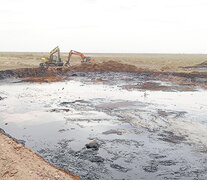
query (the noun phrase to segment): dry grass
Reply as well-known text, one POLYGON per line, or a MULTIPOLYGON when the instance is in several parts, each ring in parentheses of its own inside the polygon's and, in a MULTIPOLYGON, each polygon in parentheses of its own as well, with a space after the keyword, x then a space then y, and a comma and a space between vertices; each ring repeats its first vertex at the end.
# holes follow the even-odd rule
MULTIPOLYGON (((87 55, 96 59, 96 62, 103 62, 112 60, 117 62, 126 63, 137 66, 139 68, 157 71, 172 72, 187 72, 191 71, 181 68, 185 66, 192 66, 203 62, 207 60, 207 55, 196 54, 98 54, 92 53, 87 55)), ((14 69, 32 67, 38 67, 41 61, 41 57, 47 57, 49 53, 5 53, 1 52, 0 55, 0 70, 14 69)), ((71 60, 71 65, 75 65, 80 64, 80 57, 74 55, 71 60)), ((62 60, 66 62, 68 53, 61 53, 62 60)))

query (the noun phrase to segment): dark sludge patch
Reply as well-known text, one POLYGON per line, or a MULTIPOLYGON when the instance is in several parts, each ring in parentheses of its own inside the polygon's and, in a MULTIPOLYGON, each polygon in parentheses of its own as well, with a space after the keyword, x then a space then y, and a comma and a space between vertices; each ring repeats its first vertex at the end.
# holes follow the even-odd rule
POLYGON ((121 129, 113 129, 103 132, 102 133, 102 134, 107 135, 113 134, 122 135, 126 133, 126 131, 121 129))
POLYGON ((115 169, 121 172, 127 173, 125 172, 129 171, 129 169, 121 166, 117 164, 111 164, 110 167, 115 169))
POLYGON ((151 173, 159 171, 158 170, 158 163, 156 161, 152 160, 153 161, 150 161, 149 165, 145 166, 143 166, 143 170, 146 172, 151 172, 151 173))
POLYGON ((55 108, 57 109, 52 109, 48 111, 51 112, 60 112, 64 111, 65 112, 69 112, 71 110, 67 109, 61 109, 55 108))
POLYGON ((173 132, 169 131, 163 131, 163 133, 158 134, 159 138, 157 138, 163 141, 173 143, 178 144, 184 141, 186 141, 186 136, 179 136, 174 134, 173 132))
POLYGON ((60 106, 65 106, 69 104, 82 103, 87 103, 87 101, 81 100, 76 100, 74 101, 68 102, 64 102, 60 103, 60 106))
POLYGON ((154 154, 150 154, 149 156, 154 159, 162 159, 168 157, 166 155, 154 154))
POLYGON ((171 160, 165 160, 157 162, 160 164, 158 165, 169 166, 176 165, 177 163, 175 161, 171 160))
POLYGON ((174 116, 176 118, 182 117, 188 112, 182 111, 166 111, 159 109, 158 110, 158 114, 163 117, 172 116, 174 116))
POLYGON ((7 97, 1 97, 0 95, 0 101, 5 99, 7 97))

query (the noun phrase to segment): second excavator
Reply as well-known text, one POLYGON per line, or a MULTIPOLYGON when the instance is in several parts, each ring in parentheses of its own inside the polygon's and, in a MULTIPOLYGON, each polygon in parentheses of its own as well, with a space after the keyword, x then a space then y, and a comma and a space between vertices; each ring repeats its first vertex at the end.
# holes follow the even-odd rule
POLYGON ((93 62, 95 62, 95 60, 90 57, 83 56, 85 55, 83 53, 72 50, 69 52, 67 63, 66 61, 66 65, 70 65, 70 59, 73 54, 76 55, 80 56, 81 58, 81 63, 90 62, 88 63, 93 62))

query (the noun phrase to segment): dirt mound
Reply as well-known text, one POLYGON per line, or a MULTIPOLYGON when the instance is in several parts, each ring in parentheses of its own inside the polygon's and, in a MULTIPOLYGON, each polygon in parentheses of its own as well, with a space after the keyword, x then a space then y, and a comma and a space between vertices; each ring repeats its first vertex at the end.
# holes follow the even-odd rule
POLYGON ((115 61, 110 61, 106 62, 94 64, 92 63, 90 64, 83 64, 76 66, 69 67, 71 71, 82 72, 138 72, 143 71, 142 69, 138 69, 136 66, 127 64, 123 64, 115 61))
POLYGON ((31 77, 46 77, 59 75, 63 75, 68 72, 143 72, 143 70, 142 69, 138 69, 136 66, 132 65, 119 63, 114 61, 107 61, 109 62, 97 63, 85 63, 80 65, 68 67, 50 67, 26 68, 19 69, 13 70, 0 71, 0 79, 2 79, 10 77, 22 78, 31 77))

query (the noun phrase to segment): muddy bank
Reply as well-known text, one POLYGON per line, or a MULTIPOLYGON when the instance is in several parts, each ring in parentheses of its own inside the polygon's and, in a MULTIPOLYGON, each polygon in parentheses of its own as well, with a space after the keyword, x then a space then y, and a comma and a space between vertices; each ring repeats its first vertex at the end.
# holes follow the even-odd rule
POLYGON ((44 180, 48 179, 55 180, 59 179, 60 180, 76 180, 80 179, 78 176, 72 175, 65 171, 59 169, 45 161, 39 156, 33 152, 29 149, 25 148, 22 144, 18 144, 17 142, 12 139, 8 137, 3 134, 4 131, 0 130, 0 171, 0 179, 5 179, 3 180, 10 179, 40 179, 44 180))

